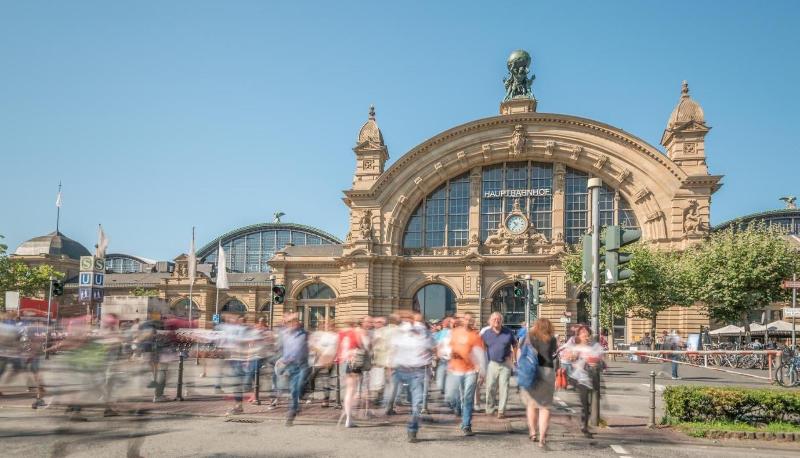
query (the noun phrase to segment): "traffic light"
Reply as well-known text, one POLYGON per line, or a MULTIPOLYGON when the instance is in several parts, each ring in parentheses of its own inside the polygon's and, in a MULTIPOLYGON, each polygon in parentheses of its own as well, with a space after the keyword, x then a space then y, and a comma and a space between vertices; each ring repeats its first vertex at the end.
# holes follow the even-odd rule
POLYGON ((544 290, 545 282, 535 279, 531 281, 532 291, 532 305, 540 305, 541 301, 546 293, 545 288, 544 290))
POLYGON ((284 285, 275 285, 272 289, 273 294, 272 299, 273 304, 280 304, 284 303, 286 291, 284 285))
POLYGON ((58 280, 53 280, 52 283, 52 296, 62 296, 64 291, 64 286, 62 282, 58 280))
POLYGON ((622 280, 628 279, 632 274, 631 270, 622 267, 631 260, 632 255, 628 253, 619 253, 620 248, 633 243, 640 239, 642 234, 641 230, 635 229, 624 229, 619 226, 607 226, 604 237, 605 255, 605 284, 612 284, 622 280))
POLYGON ((514 296, 517 297, 523 297, 525 294, 525 286, 523 282, 521 281, 515 281, 514 284, 514 296))
POLYGON ((592 282, 592 241, 591 234, 587 234, 583 236, 582 245, 582 283, 592 282))

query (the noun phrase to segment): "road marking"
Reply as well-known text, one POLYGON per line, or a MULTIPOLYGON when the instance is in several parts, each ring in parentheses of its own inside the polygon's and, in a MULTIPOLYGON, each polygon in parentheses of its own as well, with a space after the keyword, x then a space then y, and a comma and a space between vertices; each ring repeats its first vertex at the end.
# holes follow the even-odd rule
POLYGON ((569 407, 567 403, 558 397, 554 395, 554 400, 560 409, 562 409, 570 413, 576 413, 573 409, 569 407))
MULTIPOLYGON (((665 385, 656 384, 655 387, 656 391, 664 391, 665 389, 665 385)), ((642 383, 641 385, 649 388, 651 384, 647 383, 642 383)))
POLYGON ((622 455, 628 455, 628 453, 622 446, 613 444, 610 446, 615 453, 622 455))

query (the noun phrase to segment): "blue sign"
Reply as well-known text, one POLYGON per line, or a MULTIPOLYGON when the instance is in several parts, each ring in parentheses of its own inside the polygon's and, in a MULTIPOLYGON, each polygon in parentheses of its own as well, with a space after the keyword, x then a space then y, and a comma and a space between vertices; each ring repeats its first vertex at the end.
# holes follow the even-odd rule
POLYGON ((90 291, 92 291, 92 301, 95 302, 102 302, 104 297, 104 289, 94 288, 90 291))
POLYGON ((88 287, 86 287, 80 286, 78 290, 78 299, 80 303, 87 303, 91 301, 91 295, 92 289, 88 287))
POLYGON ((90 272, 80 272, 79 277, 79 286, 91 286, 92 282, 92 275, 94 275, 90 272))
POLYGON ((216 324, 219 324, 220 322, 220 315, 218 314, 214 314, 212 317, 212 322, 216 324))
POLYGON ((102 273, 94 273, 94 281, 93 285, 102 287, 104 283, 104 274, 102 273))

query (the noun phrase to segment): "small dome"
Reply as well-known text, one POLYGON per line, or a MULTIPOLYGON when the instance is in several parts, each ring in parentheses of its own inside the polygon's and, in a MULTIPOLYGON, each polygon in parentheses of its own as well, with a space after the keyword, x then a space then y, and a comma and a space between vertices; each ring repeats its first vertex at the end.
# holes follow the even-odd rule
POLYGON ((671 129, 687 123, 687 122, 694 121, 700 123, 705 123, 703 110, 700 105, 689 96, 689 90, 687 81, 684 80, 682 84, 681 97, 679 102, 673 111, 670 117, 667 125, 667 129, 671 129))
POLYGON ((358 136, 357 145, 361 145, 367 142, 379 146, 384 146, 384 141, 382 135, 375 118, 375 111, 374 106, 370 106, 369 117, 360 130, 358 136))
POLYGON ((81 244, 67 237, 59 232, 54 232, 46 235, 33 238, 22 243, 16 250, 14 254, 18 256, 35 256, 46 255, 58 258, 65 257, 72 259, 79 260, 81 256, 91 256, 91 252, 81 244))

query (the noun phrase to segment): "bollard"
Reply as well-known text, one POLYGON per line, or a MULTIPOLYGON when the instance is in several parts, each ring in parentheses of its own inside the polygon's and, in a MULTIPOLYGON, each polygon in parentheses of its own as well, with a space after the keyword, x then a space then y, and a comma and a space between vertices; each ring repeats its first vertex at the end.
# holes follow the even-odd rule
POLYGON ((261 405, 260 394, 260 374, 262 365, 260 360, 257 360, 256 363, 257 364, 255 373, 254 390, 254 397, 256 405, 261 405))
POLYGON ((656 391, 655 386, 655 379, 656 375, 655 371, 651 371, 650 374, 650 417, 648 423, 649 428, 655 428, 655 411, 656 407, 655 400, 655 395, 656 391))
POLYGON ((184 400, 183 395, 183 379, 184 363, 185 355, 183 351, 179 352, 178 375, 177 390, 177 394, 176 398, 179 402, 184 400))
POLYGON ((590 425, 594 427, 599 426, 600 422, 600 368, 596 367, 592 374, 593 380, 593 386, 591 404, 591 410, 590 425))
POLYGON ((341 383, 340 370, 341 364, 336 362, 336 404, 335 408, 340 409, 342 408, 341 399, 341 383))

